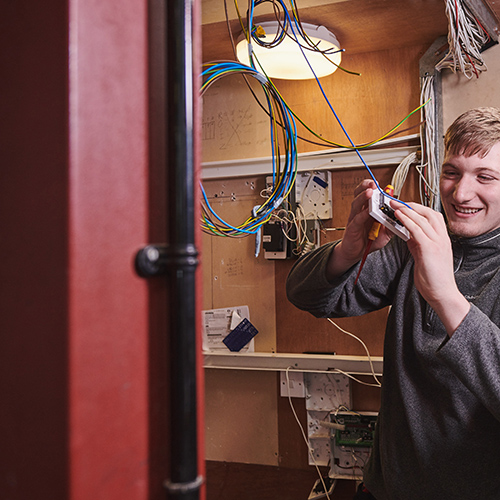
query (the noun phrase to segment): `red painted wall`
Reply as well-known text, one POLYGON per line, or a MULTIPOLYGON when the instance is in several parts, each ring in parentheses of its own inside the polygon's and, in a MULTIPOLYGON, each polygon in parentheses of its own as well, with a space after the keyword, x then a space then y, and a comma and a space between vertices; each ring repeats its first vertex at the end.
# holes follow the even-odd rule
POLYGON ((148 109, 147 76, 147 4, 133 0, 71 0, 69 21, 69 117, 69 301, 69 398, 71 500, 124 498, 139 499, 148 498, 148 410, 148 310, 147 283, 135 275, 132 256, 148 239, 148 109))
POLYGON ((152 151, 151 89, 148 42, 149 32, 148 3, 131 0, 48 0, 41 2, 20 0, 3 3, 0 18, 0 40, 3 74, 0 80, 1 109, 0 194, 0 498, 7 500, 146 500, 163 497, 162 480, 168 477, 168 418, 167 343, 163 337, 167 311, 165 285, 158 279, 148 282, 136 276, 132 263, 137 249, 165 234, 164 193, 155 183, 161 182, 160 155, 152 151))

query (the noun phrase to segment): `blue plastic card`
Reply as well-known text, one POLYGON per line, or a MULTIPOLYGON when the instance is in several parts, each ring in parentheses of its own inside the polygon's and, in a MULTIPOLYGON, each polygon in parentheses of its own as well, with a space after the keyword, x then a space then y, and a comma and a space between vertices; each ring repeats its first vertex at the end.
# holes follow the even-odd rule
POLYGON ((245 318, 223 339, 223 343, 227 346, 230 351, 235 352, 239 351, 259 332, 252 324, 249 320, 245 318))

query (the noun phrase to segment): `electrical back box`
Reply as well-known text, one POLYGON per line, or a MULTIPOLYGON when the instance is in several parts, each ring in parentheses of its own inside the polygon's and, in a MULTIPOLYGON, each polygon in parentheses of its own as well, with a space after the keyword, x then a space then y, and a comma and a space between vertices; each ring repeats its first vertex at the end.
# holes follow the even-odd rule
POLYGON ((263 230, 262 237, 262 242, 265 254, 265 258, 270 259, 287 259, 287 240, 283 230, 282 224, 279 222, 270 221, 262 226, 263 230))
MULTIPOLYGON (((295 200, 294 189, 290 194, 275 211, 278 217, 274 217, 262 226, 262 244, 264 251, 264 257, 271 260, 278 259, 286 259, 291 257, 294 245, 294 241, 296 234, 296 229, 288 220, 288 210, 295 211, 295 200)), ((270 193, 273 188, 273 179, 271 175, 266 178, 266 188, 270 193)))
POLYGON ((296 204, 303 208, 306 219, 320 219, 324 220, 332 218, 332 196, 331 175, 330 171, 310 171, 306 172, 298 172, 295 183, 295 196, 296 204))
POLYGON ((342 406, 351 407, 351 392, 349 378, 343 374, 331 373, 305 373, 304 377, 306 398, 306 404, 308 431, 308 436, 314 459, 309 456, 309 465, 317 464, 326 466, 330 463, 331 451, 331 431, 320 424, 323 422, 328 421, 330 412, 335 411, 342 406))
POLYGON ((335 410, 341 406, 351 408, 351 390, 349 380, 346 375, 334 373, 305 373, 306 397, 307 395, 306 406, 307 410, 313 410, 317 411, 326 410, 330 411, 335 410))

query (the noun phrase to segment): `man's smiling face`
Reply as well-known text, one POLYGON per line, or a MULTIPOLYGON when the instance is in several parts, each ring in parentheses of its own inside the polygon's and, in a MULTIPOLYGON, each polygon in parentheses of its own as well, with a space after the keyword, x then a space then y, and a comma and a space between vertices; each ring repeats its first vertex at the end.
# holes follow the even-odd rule
POLYGON ((441 201, 447 218, 449 230, 458 236, 471 237, 483 234, 500 227, 500 143, 496 143, 486 156, 475 155, 467 157, 462 155, 447 155, 443 164, 440 181, 441 201))

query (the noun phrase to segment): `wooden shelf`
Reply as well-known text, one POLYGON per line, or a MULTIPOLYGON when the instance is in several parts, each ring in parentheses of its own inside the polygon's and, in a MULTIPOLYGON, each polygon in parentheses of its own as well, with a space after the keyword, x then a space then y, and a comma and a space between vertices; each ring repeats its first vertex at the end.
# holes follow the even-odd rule
MULTIPOLYGON (((372 373, 368 357, 364 356, 304 354, 272 353, 256 353, 204 352, 204 367, 214 369, 258 370, 263 371, 285 371, 289 368, 294 371, 309 372, 324 372, 333 373, 340 371, 353 375, 371 375, 372 373)), ((379 356, 371 357, 374 370, 377 376, 382 375, 383 358, 379 356)))

